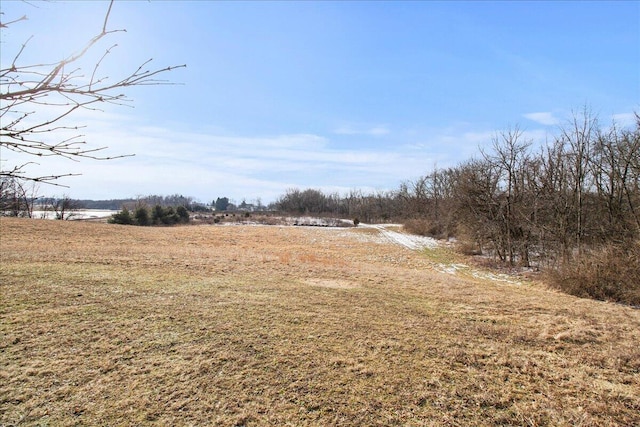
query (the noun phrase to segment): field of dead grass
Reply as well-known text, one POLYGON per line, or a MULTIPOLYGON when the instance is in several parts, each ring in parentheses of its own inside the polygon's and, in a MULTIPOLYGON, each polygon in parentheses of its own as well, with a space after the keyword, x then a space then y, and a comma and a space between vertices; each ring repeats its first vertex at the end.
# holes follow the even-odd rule
POLYGON ((640 425, 640 310, 568 296, 529 282, 516 284, 442 267, 452 255, 414 251, 378 239, 372 230, 257 226, 190 226, 167 228, 130 227, 105 224, 1 218, 0 223, 0 425, 60 425, 381 426, 498 425, 551 426, 640 425))

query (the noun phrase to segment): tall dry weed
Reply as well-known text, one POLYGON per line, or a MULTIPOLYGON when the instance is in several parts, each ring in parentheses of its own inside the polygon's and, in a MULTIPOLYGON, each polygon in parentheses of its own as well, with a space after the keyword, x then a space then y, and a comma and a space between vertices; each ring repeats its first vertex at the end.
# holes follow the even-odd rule
POLYGON ((403 222, 404 229, 409 233, 423 236, 432 237, 438 239, 446 239, 454 234, 452 228, 452 226, 444 221, 434 221, 427 219, 410 219, 403 222))
POLYGON ((579 259, 565 263, 555 271, 550 273, 550 283, 555 287, 563 291, 576 296, 594 298, 599 300, 619 302, 636 306, 640 306, 640 241, 621 245, 608 245, 598 249, 592 250, 582 255, 579 259))

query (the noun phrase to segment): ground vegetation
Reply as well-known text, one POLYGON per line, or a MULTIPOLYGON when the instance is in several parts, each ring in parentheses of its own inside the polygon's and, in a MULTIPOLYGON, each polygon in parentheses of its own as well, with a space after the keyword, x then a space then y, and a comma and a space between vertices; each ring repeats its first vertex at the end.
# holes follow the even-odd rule
POLYGON ((354 227, 350 228, 225 226, 177 227, 121 227, 103 223, 0 218, 0 335, 0 425, 179 425, 418 426, 431 425, 628 426, 640 424, 640 311, 624 306, 565 295, 534 281, 495 274, 464 265, 464 258, 445 246, 409 249, 387 238, 400 228, 354 227))

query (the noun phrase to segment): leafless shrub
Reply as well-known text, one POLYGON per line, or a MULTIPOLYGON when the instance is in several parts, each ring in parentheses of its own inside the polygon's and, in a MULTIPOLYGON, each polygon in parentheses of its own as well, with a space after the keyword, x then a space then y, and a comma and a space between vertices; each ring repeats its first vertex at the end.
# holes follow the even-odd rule
POLYGON ((448 237, 445 228, 442 223, 420 218, 421 219, 411 219, 404 222, 404 228, 408 233, 424 236, 432 237, 436 238, 441 239, 448 237))
POLYGON ((584 253, 580 258, 573 262, 564 264, 557 270, 549 273, 551 284, 562 291, 581 297, 588 297, 608 301, 614 301, 639 306, 640 302, 640 243, 636 242, 619 245, 608 245, 601 248, 584 253))

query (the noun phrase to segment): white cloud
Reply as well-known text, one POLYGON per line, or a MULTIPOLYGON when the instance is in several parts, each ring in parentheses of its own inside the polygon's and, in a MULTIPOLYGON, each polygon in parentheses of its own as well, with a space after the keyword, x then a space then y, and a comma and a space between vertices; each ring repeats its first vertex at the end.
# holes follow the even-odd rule
POLYGON ((530 120, 546 126, 550 126, 559 124, 560 120, 553 116, 552 112, 536 112, 532 113, 523 114, 524 117, 530 120))
POLYGON ((368 130, 368 134, 374 136, 381 136, 386 135, 390 133, 390 131, 387 127, 383 126, 378 126, 371 128, 368 130))
POLYGON ((334 129, 333 133, 341 135, 357 135, 372 136, 377 137, 384 136, 390 134, 390 131, 388 127, 384 125, 375 125, 371 126, 363 125, 346 124, 334 129))
POLYGON ((428 153, 432 163, 425 165, 423 173, 434 166, 446 168, 454 166, 477 155, 479 147, 489 146, 496 134, 495 131, 469 131, 467 125, 461 124, 462 125, 439 129, 434 129, 429 131, 418 140, 404 145, 403 148, 415 153, 428 153))
MULTIPOLYGON (((78 173, 83 176, 62 179, 58 182, 71 188, 41 186, 41 192, 46 195, 58 195, 66 193, 75 198, 107 199, 149 194, 167 194, 180 193, 206 201, 215 197, 226 196, 235 199, 260 197, 264 202, 273 201, 289 187, 335 189, 394 189, 408 174, 419 174, 431 163, 428 152, 417 156, 394 147, 380 148, 334 148, 329 138, 312 134, 289 134, 261 136, 228 134, 218 129, 214 131, 197 129, 184 131, 184 126, 173 124, 166 127, 137 125, 133 120, 106 113, 83 116, 81 121, 88 125, 84 131, 89 147, 108 147, 102 154, 110 156, 135 153, 135 156, 106 161, 84 159, 78 163, 57 156, 39 159, 40 165, 31 165, 28 169, 30 176, 51 174, 78 173)), ((3 168, 26 161, 33 161, 32 157, 11 152, 3 153, 3 168)), ((52 140, 64 137, 61 133, 47 135, 52 140)))
MULTIPOLYGON (((84 117, 89 147, 109 146, 104 155, 137 154, 131 157, 107 161, 84 160, 75 162, 56 157, 41 159, 41 165, 31 168, 32 174, 81 173, 82 176, 60 180, 71 189, 42 186, 41 191, 47 195, 66 193, 75 198, 108 199, 150 194, 171 194, 178 193, 205 201, 224 196, 239 200, 260 198, 266 203, 274 200, 289 188, 317 188, 327 191, 346 191, 356 188, 364 191, 393 190, 403 181, 423 175, 435 166, 442 167, 454 166, 478 153, 478 147, 490 144, 496 131, 473 130, 468 124, 419 132, 408 137, 409 141, 392 141, 388 144, 371 144, 363 146, 362 136, 356 135, 344 147, 336 147, 331 138, 314 134, 240 135, 213 128, 189 129, 182 125, 173 123, 165 127, 138 125, 132 120, 110 114, 84 117)), ((14 163, 31 157, 3 154, 3 159, 14 163)))
POLYGON ((620 114, 616 114, 612 115, 612 119, 614 123, 618 126, 623 127, 629 127, 633 126, 636 122, 636 117, 634 113, 618 113, 620 114))

